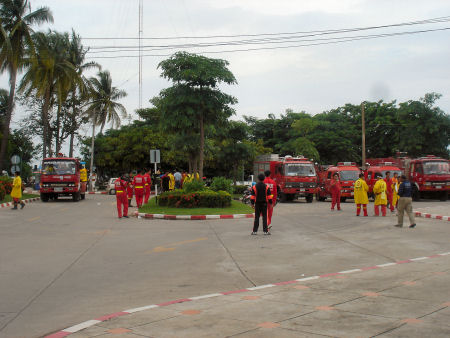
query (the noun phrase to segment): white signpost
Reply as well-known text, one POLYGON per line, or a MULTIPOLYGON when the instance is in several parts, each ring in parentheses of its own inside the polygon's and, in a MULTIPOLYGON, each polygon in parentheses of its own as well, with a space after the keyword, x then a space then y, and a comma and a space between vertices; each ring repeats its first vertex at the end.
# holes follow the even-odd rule
MULTIPOLYGON (((157 167, 157 164, 160 163, 160 150, 158 149, 152 149, 154 150, 150 150, 150 163, 154 163, 154 172, 156 176, 157 167)), ((155 184, 155 196, 157 196, 157 184, 155 184)))
POLYGON ((20 169, 21 169, 19 165, 21 163, 21 159, 20 156, 16 155, 14 155, 11 157, 11 161, 12 165, 11 170, 12 176, 14 176, 16 171, 19 171, 20 173, 20 169))

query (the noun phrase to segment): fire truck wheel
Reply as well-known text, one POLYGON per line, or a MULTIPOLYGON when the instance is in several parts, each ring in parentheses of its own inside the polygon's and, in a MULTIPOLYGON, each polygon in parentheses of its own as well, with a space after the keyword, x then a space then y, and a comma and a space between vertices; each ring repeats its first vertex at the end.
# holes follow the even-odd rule
POLYGON ((421 195, 420 197, 420 192, 416 189, 418 188, 413 187, 412 197, 413 201, 420 201, 421 195))
POLYGON ((325 201, 326 199, 326 197, 319 196, 321 195, 318 193, 316 193, 316 200, 319 201, 325 201))
POLYGON ((81 194, 80 196, 81 200, 84 200, 85 198, 85 194, 81 194))
POLYGON ((447 201, 448 199, 448 192, 446 191, 442 193, 440 199, 442 201, 447 201))
POLYGON ((281 203, 285 203, 287 200, 287 196, 286 194, 282 192, 280 195, 280 201, 281 203))
POLYGON ((41 193, 40 196, 41 201, 46 202, 50 201, 49 200, 49 198, 48 194, 41 193))
POLYGON ((80 199, 80 194, 78 191, 77 193, 73 193, 72 196, 74 202, 78 202, 80 199))
POLYGON ((313 201, 313 194, 310 194, 306 196, 306 202, 308 203, 312 203, 313 201))
POLYGON ((340 201, 343 203, 345 203, 346 199, 346 197, 341 197, 340 201))

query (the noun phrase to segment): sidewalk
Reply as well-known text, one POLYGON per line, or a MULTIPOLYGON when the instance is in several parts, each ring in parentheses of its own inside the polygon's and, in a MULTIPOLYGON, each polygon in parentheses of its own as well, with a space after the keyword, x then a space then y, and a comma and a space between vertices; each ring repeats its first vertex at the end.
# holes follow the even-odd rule
POLYGON ((62 337, 74 332, 70 337, 195 337, 321 337, 325 336, 340 337, 450 337, 450 252, 396 262, 391 262, 375 266, 330 273, 322 276, 304 277, 294 281, 265 285, 241 290, 194 297, 128 310, 97 318, 56 333, 51 337, 62 337))

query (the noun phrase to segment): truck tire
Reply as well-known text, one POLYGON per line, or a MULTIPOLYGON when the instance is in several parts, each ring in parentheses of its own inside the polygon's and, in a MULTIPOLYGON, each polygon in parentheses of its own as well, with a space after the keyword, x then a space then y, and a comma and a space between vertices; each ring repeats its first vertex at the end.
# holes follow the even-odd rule
POLYGON ((312 203, 313 201, 313 199, 314 195, 312 194, 308 194, 306 197, 306 202, 308 203, 312 203))
POLYGON ((49 200, 49 195, 44 193, 41 193, 40 196, 41 201, 44 202, 48 202, 49 200))
POLYGON ((74 193, 73 192, 72 197, 74 202, 78 202, 80 199, 80 193, 78 192, 74 193))
POLYGON ((421 196, 420 195, 420 190, 419 192, 415 186, 413 186, 412 197, 413 201, 420 201, 421 196))
POLYGON ((86 199, 85 198, 85 194, 83 193, 84 194, 80 194, 81 201, 82 200, 86 199))
POLYGON ((320 193, 316 193, 316 199, 317 201, 321 201, 322 202, 326 200, 326 196, 321 196, 320 193))
POLYGON ((442 201, 447 201, 448 199, 448 193, 449 192, 445 191, 441 194, 440 199, 442 201))
POLYGON ((287 199, 287 195, 285 193, 281 192, 280 195, 280 202, 282 203, 286 203, 287 199))
POLYGON ((340 200, 341 203, 345 203, 346 199, 346 197, 341 197, 340 200))

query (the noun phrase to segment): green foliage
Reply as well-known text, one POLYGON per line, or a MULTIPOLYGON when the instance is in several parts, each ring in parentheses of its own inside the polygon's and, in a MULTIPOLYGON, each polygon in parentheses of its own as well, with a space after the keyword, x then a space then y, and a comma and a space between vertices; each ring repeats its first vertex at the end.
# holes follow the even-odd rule
POLYGON ((201 180, 195 180, 195 179, 190 182, 187 182, 183 183, 183 191, 186 193, 197 192, 205 190, 206 188, 203 181, 201 180))
POLYGON ((5 197, 5 195, 9 195, 11 193, 12 189, 12 187, 13 179, 7 176, 1 176, 0 179, 0 201, 4 199, 5 197))
POLYGON ((232 186, 233 190, 233 194, 240 194, 240 195, 244 193, 248 188, 248 186, 242 185, 236 185, 232 186))
POLYGON ((229 207, 231 204, 231 195, 224 191, 219 191, 217 192, 209 190, 193 192, 188 193, 179 189, 174 191, 166 192, 161 194, 158 198, 158 203, 160 206, 164 206, 182 208, 194 208, 198 207, 217 208, 229 207))
POLYGON ((233 193, 232 182, 233 181, 224 177, 214 177, 210 186, 210 189, 217 192, 220 191, 225 191, 231 194, 233 193))

